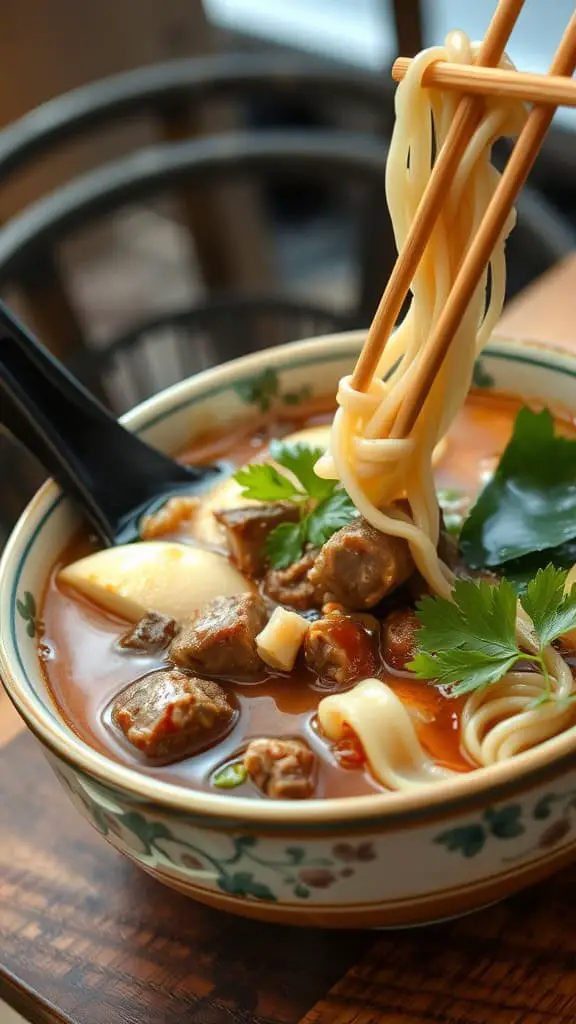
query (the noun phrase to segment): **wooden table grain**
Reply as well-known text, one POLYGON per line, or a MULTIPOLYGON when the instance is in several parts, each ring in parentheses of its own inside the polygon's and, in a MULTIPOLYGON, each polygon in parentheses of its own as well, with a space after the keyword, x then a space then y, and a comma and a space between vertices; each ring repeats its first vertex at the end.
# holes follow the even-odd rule
MULTIPOLYGON (((575 1024, 576 1015, 576 868, 572 868, 509 901, 462 920, 416 931, 387 933, 301 931, 243 921, 187 901, 147 877, 113 850, 79 817, 48 770, 41 752, 0 690, 0 996, 34 1024, 193 1024, 463 1024, 575 1024)), ((576 254, 518 299, 506 312, 502 325, 507 334, 565 345, 575 345, 576 254)))

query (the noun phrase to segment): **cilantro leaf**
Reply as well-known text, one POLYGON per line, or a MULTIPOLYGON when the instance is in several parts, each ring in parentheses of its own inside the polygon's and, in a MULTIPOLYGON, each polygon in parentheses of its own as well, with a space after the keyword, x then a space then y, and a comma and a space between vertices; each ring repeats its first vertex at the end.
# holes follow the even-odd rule
POLYGON ((279 525, 269 534, 266 544, 266 552, 269 560, 274 568, 285 568, 302 556, 305 543, 310 543, 314 547, 321 547, 332 535, 349 522, 358 513, 346 492, 339 490, 320 504, 297 524, 288 523, 279 525))
POLYGON ((304 522, 295 523, 283 523, 274 528, 267 537, 265 547, 266 554, 271 566, 275 569, 287 568, 302 556, 304 544, 304 522))
POLYGON ((536 413, 524 407, 517 416, 512 437, 491 480, 480 495, 463 527, 460 538, 461 551, 469 567, 498 566, 531 553, 557 548, 576 537, 576 441, 555 435, 553 417, 547 409, 536 413))
POLYGON ((270 463, 258 463, 250 464, 236 472, 234 479, 241 485, 243 497, 265 502, 290 501, 300 508, 300 522, 281 524, 269 533, 265 546, 266 555, 272 566, 277 569, 286 568, 302 556, 306 543, 319 548, 338 530, 349 522, 357 513, 351 499, 336 481, 322 480, 315 475, 314 466, 324 451, 302 443, 290 445, 274 440, 270 446, 270 454, 277 464, 291 473, 298 483, 270 463))
MULTIPOLYGON (((448 687, 451 697, 467 694, 497 681, 514 667, 517 662, 529 660, 538 664, 544 678, 549 680, 543 652, 551 642, 576 626, 576 584, 567 595, 565 589, 567 573, 549 565, 532 579, 520 599, 523 607, 532 620, 537 644, 536 651, 528 653, 519 648, 516 636, 517 599, 513 585, 505 579, 493 584, 486 581, 457 580, 453 590, 453 602, 439 597, 426 597, 417 604, 417 614, 421 627, 417 634, 418 652, 408 666, 419 678, 431 680, 437 685, 448 687)), ((548 682, 545 690, 534 706, 552 699, 548 682)))
POLYGON ((548 565, 545 569, 541 569, 530 582, 521 598, 522 606, 530 617, 542 648, 566 632, 576 626, 576 586, 573 586, 569 594, 565 595, 564 590, 568 573, 548 565))
POLYGON ((274 439, 270 445, 270 453, 275 462, 287 469, 294 475, 301 485, 305 493, 311 498, 324 499, 332 494, 336 486, 336 481, 320 479, 315 473, 314 469, 315 465, 324 453, 323 448, 313 447, 303 443, 288 444, 274 439))
POLYGON ((468 632, 459 610, 455 603, 440 597, 425 596, 417 604, 417 616, 421 626, 417 636, 421 650, 442 651, 454 649, 466 643, 469 638, 468 632))
POLYGON ((357 510, 346 492, 340 489, 336 491, 317 506, 307 517, 305 521, 307 540, 315 547, 320 547, 336 532, 352 520, 357 514, 357 510))
POLYGON ((470 651, 482 650, 490 655, 507 657, 517 651, 515 632, 516 596, 514 589, 508 581, 504 580, 497 586, 485 581, 456 580, 452 601, 437 597, 424 597, 417 605, 418 618, 423 628, 417 633, 420 646, 431 651, 442 652, 459 648, 470 651))
POLYGON ((281 473, 274 467, 267 463, 253 463, 237 471, 234 478, 242 487, 242 497, 263 501, 275 501, 300 499, 304 496, 287 476, 281 473))
POLYGON ((516 619, 517 597, 513 586, 506 580, 502 580, 498 585, 482 580, 477 581, 457 580, 453 589, 454 600, 459 608, 473 638, 470 642, 476 644, 481 642, 484 651, 495 656, 508 656, 517 650, 516 633, 516 619))
POLYGON ((443 652, 437 656, 431 656, 423 653, 417 654, 415 659, 407 666, 421 678, 435 680, 436 685, 450 687, 450 696, 455 697, 470 693, 489 684, 496 682, 512 668, 520 655, 520 651, 507 656, 494 656, 481 651, 457 649, 443 652))
POLYGON ((417 604, 417 615, 422 627, 417 634, 418 654, 408 666, 420 678, 435 680, 436 684, 450 687, 450 696, 458 696, 497 681, 523 656, 517 644, 515 631, 516 613, 516 596, 513 586, 505 579, 496 585, 483 581, 457 580, 453 592, 453 602, 437 597, 426 597, 417 604))

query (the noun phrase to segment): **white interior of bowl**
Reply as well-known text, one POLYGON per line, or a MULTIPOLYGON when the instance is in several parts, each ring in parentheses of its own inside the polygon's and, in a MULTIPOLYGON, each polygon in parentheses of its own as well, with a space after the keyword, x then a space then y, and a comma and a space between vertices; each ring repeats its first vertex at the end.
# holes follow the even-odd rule
MULTIPOLYGON (((155 780, 105 758, 79 739, 60 719, 52 704, 37 660, 36 639, 30 636, 28 623, 16 609, 28 591, 40 601, 51 565, 79 525, 79 516, 51 482, 36 495, 18 522, 0 562, 0 607, 3 611, 0 638, 0 666, 7 691, 31 728, 50 747, 75 764, 116 786, 148 799, 198 813, 255 820, 308 821, 379 818, 466 799, 487 789, 502 787, 576 751, 576 729, 510 761, 411 793, 372 795, 299 804, 259 802, 231 796, 195 792, 155 780)), ((178 384, 135 409, 123 421, 150 442, 167 451, 178 451, 198 433, 233 424, 254 415, 249 400, 264 371, 274 392, 270 401, 291 406, 295 397, 312 389, 315 394, 333 394, 339 377, 350 371, 364 335, 358 331, 289 345, 248 356, 178 384)), ((511 393, 576 412, 576 357, 528 343, 494 342, 483 355, 479 380, 489 389, 511 393)))

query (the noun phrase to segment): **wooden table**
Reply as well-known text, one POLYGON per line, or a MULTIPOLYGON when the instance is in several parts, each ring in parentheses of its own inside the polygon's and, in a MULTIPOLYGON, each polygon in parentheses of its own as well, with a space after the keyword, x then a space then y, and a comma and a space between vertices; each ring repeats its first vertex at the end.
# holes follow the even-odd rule
MULTIPOLYGON (((509 901, 467 919, 418 931, 381 934, 299 931, 241 921, 189 902, 146 877, 106 844, 72 809, 31 737, 27 735, 4 696, 0 692, 0 996, 35 1023, 108 1024, 112 1021, 133 1024, 273 1024, 372 1024, 573 1024, 576 1020, 576 870, 571 869, 509 901)), ((503 323, 507 333, 569 344, 576 339, 576 255, 509 307, 503 323)))

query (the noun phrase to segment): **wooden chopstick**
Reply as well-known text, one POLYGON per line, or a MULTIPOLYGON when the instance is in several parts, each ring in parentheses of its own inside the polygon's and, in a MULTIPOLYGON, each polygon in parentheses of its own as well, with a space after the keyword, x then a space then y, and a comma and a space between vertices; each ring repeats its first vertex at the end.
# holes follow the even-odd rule
MULTIPOLYGON (((572 107, 576 107, 576 80, 548 74, 537 74, 439 61, 427 68, 422 79, 422 85, 429 87, 436 87, 459 91, 469 94, 505 96, 534 103, 572 107)), ((411 58, 400 57, 393 63, 392 76, 395 81, 402 81, 411 63, 411 58)))
MULTIPOLYGON (((455 332, 484 270, 516 198, 534 162, 554 114, 555 107, 535 105, 531 111, 514 147, 475 238, 463 258, 447 301, 422 351, 418 368, 392 429, 391 437, 407 437, 416 422, 429 391, 447 353, 455 332)), ((550 67, 550 74, 571 76, 576 66, 576 11, 572 16, 550 67)))
MULTIPOLYGON (((368 388, 385 345, 394 326, 432 230, 440 214, 444 193, 454 175, 467 145, 481 118, 484 107, 483 98, 465 95, 459 102, 454 119, 434 165, 428 184, 419 204, 404 244, 389 278, 352 376, 352 386, 360 391, 368 388)), ((476 58, 476 64, 493 66, 498 64, 513 28, 523 6, 524 0, 500 0, 476 58)))

